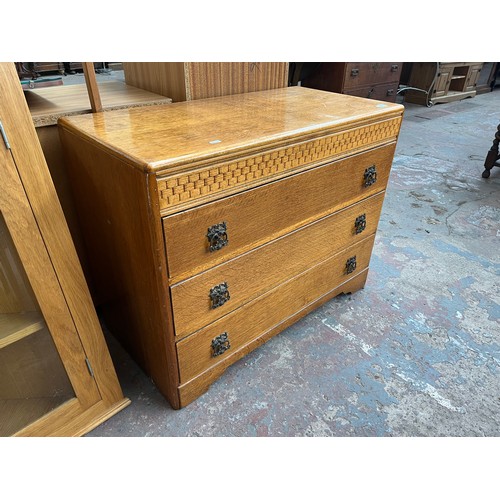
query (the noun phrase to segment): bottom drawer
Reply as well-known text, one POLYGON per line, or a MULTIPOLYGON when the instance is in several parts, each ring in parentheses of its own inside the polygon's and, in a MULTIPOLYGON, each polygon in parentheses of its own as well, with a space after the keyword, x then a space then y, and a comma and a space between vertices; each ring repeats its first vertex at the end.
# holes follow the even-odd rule
POLYGON ((237 352, 246 345, 281 323, 344 282, 368 267, 375 236, 372 235, 291 279, 270 291, 177 343, 177 349, 181 384, 233 356, 238 359, 237 352))

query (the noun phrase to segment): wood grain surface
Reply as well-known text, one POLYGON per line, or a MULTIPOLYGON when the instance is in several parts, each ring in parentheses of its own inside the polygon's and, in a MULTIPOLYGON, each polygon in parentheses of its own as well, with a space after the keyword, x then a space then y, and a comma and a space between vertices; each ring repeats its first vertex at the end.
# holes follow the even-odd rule
POLYGON ((36 311, 29 311, 31 312, 17 313, 7 313, 0 312, 0 349, 9 345, 40 330, 45 327, 45 323, 40 313, 36 311))
POLYGON ((163 222, 169 274, 172 284, 230 259, 239 254, 254 248, 297 228, 385 189, 389 174, 395 148, 395 143, 301 173, 261 187, 164 218, 163 222), (207 228, 226 221, 229 244, 218 251, 208 252, 207 228), (372 165, 376 166, 378 177, 374 185, 364 187, 364 171, 372 165))
POLYGON ((349 246, 366 237, 375 233, 377 227, 384 196, 384 191, 368 199, 275 240, 269 243, 175 285, 171 289, 171 295, 176 337, 181 338, 214 321, 264 293, 270 289, 324 260, 344 247, 349 246), (215 309, 208 293, 214 286, 226 282, 231 299, 215 309), (365 231, 356 235, 354 223, 357 217, 365 214, 367 225, 365 231))
POLYGON ((350 277, 346 272, 346 259, 356 255, 357 270, 365 270, 368 266, 374 239, 372 235, 289 280, 193 334, 178 342, 177 347, 181 385, 239 349, 308 305, 339 286, 350 277), (211 346, 212 340, 227 331, 231 346, 224 354, 214 357, 211 346))
POLYGON ((125 80, 128 84, 172 98, 174 102, 206 98, 219 96, 286 87, 288 76, 288 63, 276 62, 145 62, 125 62, 123 65, 125 80))
MULTIPOLYGON (((55 125, 60 117, 70 115, 92 113, 87 89, 85 84, 76 84, 28 90, 24 92, 35 127, 43 127, 55 125)), ((106 81, 99 83, 99 91, 103 108, 108 110, 160 104, 164 105, 170 103, 172 99, 128 85, 120 81, 106 81)))
MULTIPOLYGON (((148 171, 170 173, 180 169, 184 171, 203 161, 213 161, 250 152, 254 150, 261 151, 270 145, 274 147, 308 139, 393 118, 401 118, 404 108, 400 105, 298 87, 287 88, 178 103, 165 106, 142 107, 96 114, 60 118, 60 126, 70 129, 88 141, 96 143, 111 154, 121 156, 134 167, 148 171)), ((398 125, 391 137, 386 137, 387 142, 397 137, 398 125)), ((366 137, 365 145, 371 144, 370 137, 366 137)))
MULTIPOLYGON (((72 317, 88 358, 92 360, 101 395, 105 401, 114 403, 123 396, 102 331, 76 252, 62 209, 58 201, 52 180, 23 94, 14 87, 2 87, 2 92, 9 104, 8 109, 2 109, 2 117, 9 130, 9 137, 14 158, 29 202, 46 247, 72 317)), ((14 65, 1 64, 0 82, 13 81, 14 65)))
POLYGON ((187 99, 199 99, 267 90, 286 87, 288 78, 288 63, 278 62, 197 62, 185 64, 185 70, 187 94, 187 99))
POLYGON ((187 94, 185 70, 185 62, 122 62, 126 84, 148 91, 171 98, 174 102, 185 101, 187 94))
POLYGON ((77 397, 82 412, 99 402, 111 406, 126 402, 120 387, 93 303, 52 181, 13 63, 0 63, 0 118, 7 133, 11 149, 6 151, 2 146, 2 191, 0 208, 48 327, 77 397), (87 362, 92 363, 93 377, 89 371, 87 362))
POLYGON ((296 312, 336 288, 351 277, 346 272, 346 260, 355 255, 357 262, 356 274, 368 267, 374 239, 372 235, 352 246, 339 252, 302 273, 291 278, 289 280, 193 334, 179 341, 177 347, 182 384, 231 354, 250 341, 259 336, 296 312), (232 347, 222 355, 214 357, 211 345, 212 340, 223 332, 227 332, 232 347))
MULTIPOLYGON (((39 308, 61 357, 62 362, 76 393, 80 399, 83 406, 89 406, 100 399, 98 388, 88 371, 85 361, 86 355, 61 288, 43 237, 39 230, 33 213, 9 150, 0 146, 0 159, 2 166, 2 191, 0 197, 0 211, 26 276, 24 286, 32 292, 37 299, 39 308)), ((2 377, 2 384, 11 382, 12 390, 24 386, 21 382, 17 385, 15 378, 23 379, 22 364, 12 362, 15 358, 8 354, 15 352, 14 347, 23 339, 0 350, 2 370, 6 370, 2 377), (7 373, 17 373, 13 380, 7 373)), ((14 397, 4 386, 1 392, 6 400, 14 397)), ((41 350, 39 364, 44 364, 43 358, 48 355, 41 350)), ((32 359, 31 365, 36 365, 36 351, 31 353, 32 359)), ((14 398, 21 399, 30 395, 23 396, 22 390, 14 398)), ((53 366, 52 371, 57 371, 59 367, 53 366)), ((35 380, 31 383, 35 384, 40 382, 35 380)), ((33 332, 31 337, 39 332, 33 332)), ((8 293, 8 289, 1 292, 8 293)), ((39 372, 36 378, 41 377, 39 372)))
POLYGON ((96 77, 95 72, 94 64, 90 62, 83 62, 82 65, 85 77, 85 82, 91 107, 91 110, 93 113, 100 112, 103 110, 102 102, 96 77))
POLYGON ((353 293, 363 288, 367 278, 368 269, 365 269, 355 276, 309 304, 302 309, 295 311, 292 315, 252 340, 240 347, 238 351, 233 351, 230 356, 226 356, 206 370, 187 382, 179 385, 179 395, 181 407, 184 407, 208 390, 209 386, 218 378, 219 378, 228 367, 271 338, 281 332, 307 314, 329 300, 342 293, 353 293))
POLYGON ((400 118, 394 118, 371 125, 367 125, 309 140, 285 147, 272 148, 249 155, 194 169, 187 172, 158 176, 158 190, 162 215, 166 215, 226 196, 324 164, 374 147, 393 142, 399 130, 400 118))
POLYGON ((101 400, 89 408, 83 408, 76 398, 63 404, 51 412, 30 425, 17 432, 14 436, 25 437, 35 437, 39 436, 56 437, 63 436, 72 437, 76 437, 84 435, 123 409, 131 403, 129 399, 123 399, 111 404, 106 403, 101 400))
POLYGON ((155 177, 130 168, 117 158, 106 155, 104 151, 79 140, 76 136, 61 128, 61 139, 68 158, 68 178, 74 190, 75 205, 84 241, 88 265, 89 279, 94 300, 99 306, 107 326, 143 369, 154 377, 156 385, 168 398, 172 405, 176 406, 178 377, 176 367, 170 360, 174 357, 173 329, 168 294, 168 286, 165 279, 166 265, 162 230, 159 209, 154 196, 156 181, 155 177))

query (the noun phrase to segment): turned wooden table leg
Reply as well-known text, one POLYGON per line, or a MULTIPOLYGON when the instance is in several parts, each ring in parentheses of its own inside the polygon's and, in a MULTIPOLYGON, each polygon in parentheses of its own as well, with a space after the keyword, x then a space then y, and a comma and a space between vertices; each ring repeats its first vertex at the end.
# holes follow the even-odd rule
POLYGON ((492 146, 488 152, 485 161, 485 169, 482 175, 483 178, 487 178, 490 176, 490 172, 493 166, 499 166, 498 161, 500 158, 499 150, 500 138, 500 124, 499 124, 496 131, 492 146))

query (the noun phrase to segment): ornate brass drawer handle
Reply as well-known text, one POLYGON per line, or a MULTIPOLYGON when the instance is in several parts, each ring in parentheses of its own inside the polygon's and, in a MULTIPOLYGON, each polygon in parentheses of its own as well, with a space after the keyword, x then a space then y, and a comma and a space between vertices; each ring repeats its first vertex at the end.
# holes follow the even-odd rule
POLYGON ((358 216, 355 221, 355 234, 359 234, 363 232, 366 228, 366 214, 361 214, 363 215, 358 216))
POLYGON ((355 68, 351 70, 351 77, 354 77, 359 75, 359 69, 355 68))
POLYGON ((225 303, 230 299, 230 295, 228 290, 228 286, 226 282, 224 282, 211 288, 209 295, 212 303, 211 308, 214 309, 221 306, 225 303))
POLYGON ((377 174, 375 165, 372 165, 365 170, 364 175, 364 187, 368 187, 372 185, 376 182, 377 178, 377 174))
POLYGON ((230 342, 228 338, 228 334, 229 333, 225 332, 213 339, 211 344, 212 352, 212 357, 218 356, 222 354, 230 348, 230 342))
POLYGON ((356 256, 354 256, 347 259, 346 264, 346 273, 349 274, 355 271, 357 263, 356 262, 356 256))
POLYGON ((211 252, 219 250, 228 244, 227 226, 225 221, 223 222, 212 226, 208 228, 207 236, 209 243, 209 251, 211 252))

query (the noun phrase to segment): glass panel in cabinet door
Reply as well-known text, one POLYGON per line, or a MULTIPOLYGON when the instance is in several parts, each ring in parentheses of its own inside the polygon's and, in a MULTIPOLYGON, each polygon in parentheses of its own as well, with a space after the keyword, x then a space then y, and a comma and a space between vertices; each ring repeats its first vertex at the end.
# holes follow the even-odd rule
POLYGON ((75 397, 75 394, 31 287, 2 214, 0 211, 0 436, 9 436, 30 424, 67 401, 75 397))
MULTIPOLYGON (((2 318, 0 340, 0 435, 8 435, 20 429, 34 435, 42 435, 54 433, 61 419, 75 418, 102 399, 65 296, 48 251, 47 242, 53 244, 56 237, 57 226, 44 235, 39 228, 10 150, 0 147, 0 177, 2 185, 0 192, 0 212, 1 216, 0 253, 0 314, 2 318), (62 402, 70 400, 67 405, 62 402)), ((44 191, 41 177, 40 194, 34 193, 38 204, 44 203, 49 212, 57 200, 50 192, 44 191)), ((52 254, 60 259, 65 256, 52 254)))

